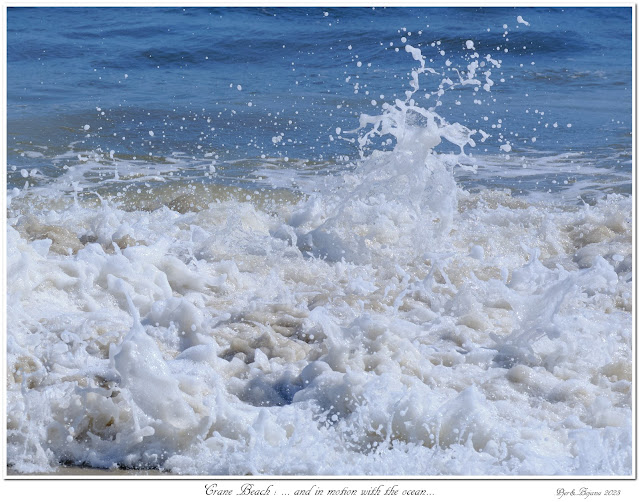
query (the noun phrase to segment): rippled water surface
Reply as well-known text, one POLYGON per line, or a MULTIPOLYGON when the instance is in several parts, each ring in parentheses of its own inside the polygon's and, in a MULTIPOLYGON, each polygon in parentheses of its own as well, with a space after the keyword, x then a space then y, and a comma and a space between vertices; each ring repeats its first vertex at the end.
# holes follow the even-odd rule
POLYGON ((61 465, 155 469, 174 474, 289 475, 630 475, 632 468, 632 16, 631 8, 211 8, 12 8, 8 10, 7 241, 8 462, 18 473, 47 472, 61 465))

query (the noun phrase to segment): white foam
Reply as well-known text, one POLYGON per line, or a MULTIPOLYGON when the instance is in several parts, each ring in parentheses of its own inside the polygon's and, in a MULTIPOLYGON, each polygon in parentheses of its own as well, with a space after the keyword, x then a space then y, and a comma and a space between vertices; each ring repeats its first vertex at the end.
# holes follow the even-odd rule
MULTIPOLYGON (((474 131, 414 102, 422 78, 435 76, 420 49, 405 46, 419 66, 412 74, 406 100, 384 105, 379 115, 361 115, 358 142, 361 157, 351 171, 325 176, 302 194, 265 205, 253 192, 216 192, 210 203, 196 207, 172 172, 182 159, 176 154, 171 164, 116 163, 119 176, 94 182, 93 191, 157 180, 156 197, 169 192, 167 205, 123 208, 103 197, 93 202, 85 195, 88 175, 101 165, 95 159, 63 174, 55 183, 12 193, 7 232, 8 461, 21 472, 53 470, 60 461, 97 466, 156 467, 179 474, 448 475, 629 475, 632 467, 631 358, 631 198, 614 194, 580 206, 548 195, 520 199, 494 189, 470 193, 459 188, 453 175, 474 145, 474 131), (373 146, 378 139, 391 139, 392 150, 378 151, 373 146)), ((473 63, 455 85, 479 85, 479 66, 473 63)), ((276 180, 284 171, 271 158, 258 167, 276 180)), ((298 172, 297 179, 319 179, 298 172)))

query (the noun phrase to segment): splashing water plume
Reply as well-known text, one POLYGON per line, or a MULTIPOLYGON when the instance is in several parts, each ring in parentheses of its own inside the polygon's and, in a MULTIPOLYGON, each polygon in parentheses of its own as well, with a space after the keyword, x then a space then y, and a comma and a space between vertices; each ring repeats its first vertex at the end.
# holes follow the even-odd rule
MULTIPOLYGON (((491 136, 478 127, 447 120, 444 101, 468 94, 475 100, 490 98, 506 62, 487 53, 482 59, 480 38, 459 39, 465 67, 457 68, 435 43, 433 51, 448 61, 445 70, 431 66, 424 46, 403 45, 414 65, 404 97, 379 104, 379 114, 360 113, 357 129, 329 128, 356 148, 358 159, 345 165, 326 160, 297 178, 299 185, 263 185, 293 175, 295 162, 260 158, 241 165, 251 174, 232 187, 219 182, 228 165, 211 155, 194 167, 181 157, 121 159, 91 154, 46 183, 26 172, 35 185, 9 191, 7 238, 7 401, 8 461, 19 473, 53 472, 62 464, 107 468, 158 469, 177 475, 628 475, 632 469, 631 354, 632 242, 629 197, 614 193, 580 205, 551 197, 518 197, 495 187, 467 190, 455 178, 479 162, 478 146, 491 136), (96 173, 111 169, 118 174, 102 180, 96 173)), ((161 139, 161 128, 144 126, 145 142, 161 139)), ((252 92, 245 82, 228 88, 238 94, 252 92)))

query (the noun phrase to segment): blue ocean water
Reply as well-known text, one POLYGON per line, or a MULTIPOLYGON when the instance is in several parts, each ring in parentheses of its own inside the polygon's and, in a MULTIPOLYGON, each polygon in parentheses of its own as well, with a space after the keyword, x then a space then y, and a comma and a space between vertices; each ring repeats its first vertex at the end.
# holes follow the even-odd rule
POLYGON ((64 465, 110 469, 155 469, 177 475, 632 476, 634 466, 633 419, 632 8, 274 8, 8 8, 8 117, 7 124, 7 463, 19 473, 55 473, 64 465))
MULTIPOLYGON (((565 187, 577 180, 606 180, 613 191, 630 191, 631 149, 632 35, 631 8, 265 8, 12 8, 8 10, 8 105, 9 187, 22 186, 21 168, 37 169, 52 175, 51 159, 72 145, 79 150, 114 151, 117 157, 169 156, 173 151, 198 160, 206 150, 224 163, 239 159, 284 158, 334 162, 359 155, 352 135, 334 133, 356 129, 360 113, 378 114, 382 103, 404 98, 414 61, 402 49, 407 44, 422 48, 430 63, 441 74, 423 83, 423 93, 414 96, 422 106, 433 106, 449 121, 484 130, 492 136, 472 152, 475 156, 500 156, 499 169, 464 178, 467 184, 495 183, 515 190, 522 188, 522 177, 513 180, 500 145, 511 141, 510 163, 522 164, 521 158, 561 156, 557 163, 574 165, 523 179, 528 189, 565 187), (456 79, 455 69, 467 59, 466 40, 473 40, 475 49, 502 61, 489 93, 467 86, 445 94, 438 105, 435 94, 444 75, 456 79)), ((247 175, 245 170, 226 171, 232 179, 247 175)))

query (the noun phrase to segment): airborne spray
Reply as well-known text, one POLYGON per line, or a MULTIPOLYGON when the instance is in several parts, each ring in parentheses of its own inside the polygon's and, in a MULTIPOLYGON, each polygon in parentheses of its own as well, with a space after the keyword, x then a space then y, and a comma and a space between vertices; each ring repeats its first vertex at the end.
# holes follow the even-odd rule
MULTIPOLYGON (((106 469, 155 469, 178 475, 628 476, 632 466, 632 382, 631 85, 631 9, 608 9, 606 30, 591 9, 157 9, 50 9, 10 10, 8 39, 7 344, 7 456, 11 469, 19 473, 54 472, 66 465, 106 469), (55 26, 75 26, 61 34, 55 26)), ((249 491, 268 488, 247 483, 249 491)))

